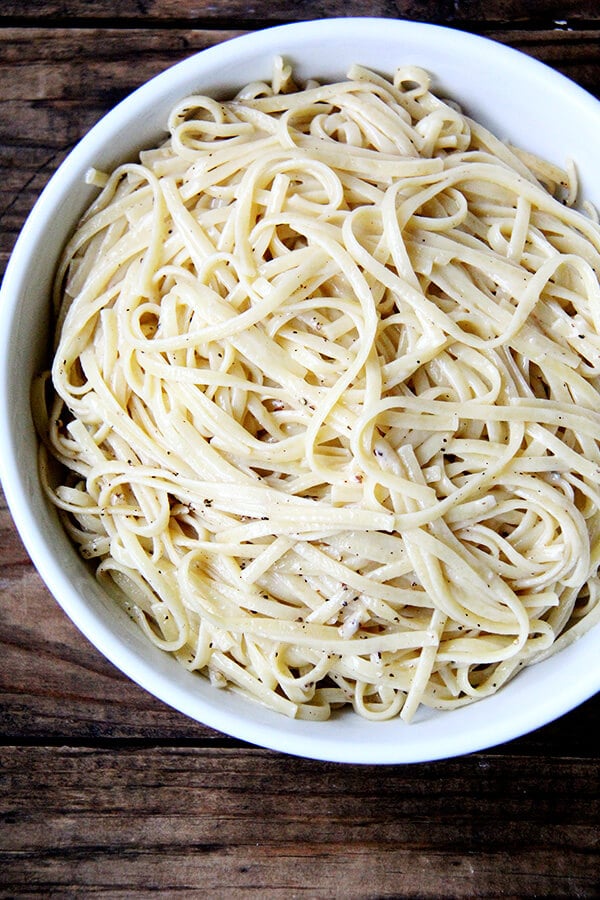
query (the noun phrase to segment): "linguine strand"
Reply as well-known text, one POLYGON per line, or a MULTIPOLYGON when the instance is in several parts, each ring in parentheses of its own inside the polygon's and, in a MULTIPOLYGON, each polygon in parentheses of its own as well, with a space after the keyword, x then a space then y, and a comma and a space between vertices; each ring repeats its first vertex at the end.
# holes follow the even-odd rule
POLYGON ((421 705, 449 710, 491 695, 524 667, 556 651, 600 620, 600 285, 600 228, 592 207, 574 208, 577 186, 573 165, 564 170, 502 142, 432 91, 430 75, 416 67, 399 68, 390 81, 356 64, 342 83, 295 85, 289 65, 277 59, 271 82, 255 82, 227 103, 197 95, 185 98, 170 112, 168 141, 109 174, 91 170, 87 180, 100 190, 65 249, 53 291, 58 327, 51 373, 40 376, 33 389, 42 481, 73 542, 148 638, 186 667, 289 716, 321 721, 345 705, 371 720, 414 717, 421 705))

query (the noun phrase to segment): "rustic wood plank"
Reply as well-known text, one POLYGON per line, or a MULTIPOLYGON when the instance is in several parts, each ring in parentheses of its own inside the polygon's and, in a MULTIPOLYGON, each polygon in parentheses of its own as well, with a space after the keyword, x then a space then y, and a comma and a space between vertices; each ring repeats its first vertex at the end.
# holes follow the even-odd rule
POLYGON ((1 876, 6 894, 26 897, 92 895, 114 898, 144 896, 158 888, 165 894, 229 897, 238 891, 270 898, 297 897, 597 897, 598 769, 593 763, 553 760, 516 764, 502 755, 490 760, 475 756, 463 760, 405 767, 338 766, 295 759, 259 750, 148 748, 116 752, 98 749, 5 747, 0 754, 5 792, 0 850, 1 876))
POLYGON ((586 31, 578 31, 562 25, 550 31, 538 30, 511 30, 501 29, 485 34, 494 40, 519 50, 537 59, 560 72, 580 85, 596 97, 600 97, 600 28, 586 31))
POLYGON ((218 3, 202 2, 183 4, 177 0, 122 0, 117 4, 108 0, 95 0, 94 4, 85 0, 32 0, 26 5, 14 0, 0 0, 0 17, 16 19, 21 22, 51 20, 55 25, 70 19, 81 20, 140 21, 168 26, 185 22, 193 22, 202 27, 208 23, 232 20, 255 27, 263 23, 369 15, 390 18, 405 18, 449 23, 472 21, 481 23, 571 20, 598 19, 598 7, 595 0, 537 0, 533 3, 522 0, 429 0, 371 0, 367 8, 362 0, 305 0, 300 4, 290 4, 283 0, 248 3, 244 0, 222 0, 218 3))
MULTIPOLYGON (((77 20, 141 22, 172 27, 181 23, 192 22, 200 27, 206 27, 209 23, 242 22, 248 27, 255 28, 264 24, 335 17, 362 16, 366 14, 364 0, 302 0, 302 3, 290 4, 282 0, 249 3, 244 0, 221 0, 217 3, 205 2, 182 4, 176 0, 121 0, 117 6, 109 0, 97 0, 92 4, 83 0, 73 0, 67 3, 42 0, 31 2, 24 8, 23 4, 9 0, 0 0, 0 17, 13 18, 21 22, 29 20, 38 21, 51 20, 55 25, 70 19, 77 20)), ((371 0, 368 6, 368 15, 390 18, 417 18, 427 21, 447 20, 452 16, 453 0, 430 0, 418 3, 413 0, 371 0)), ((547 0, 547 2, 558 4, 559 0, 547 0)))
POLYGON ((514 27, 523 24, 547 23, 552 22, 559 24, 568 22, 574 25, 581 22, 598 20, 600 11, 596 0, 534 0, 491 0, 457 0, 453 14, 453 23, 473 22, 479 25, 485 23, 506 23, 514 27))
POLYGON ((5 889, 21 896, 44 896, 62 890, 115 897, 139 896, 156 889, 181 893, 200 888, 211 896, 226 897, 233 891, 260 890, 260 896, 355 897, 461 897, 486 896, 593 897, 598 887, 595 849, 599 817, 597 770, 592 764, 542 763, 516 770, 512 761, 501 757, 486 762, 475 756, 467 760, 403 768, 341 767, 292 759, 261 751, 147 749, 116 753, 91 749, 4 748, 1 755, 6 794, 0 858, 5 889))
MULTIPOLYGON (((3 99, 74 100, 103 98, 106 102, 116 102, 124 90, 142 82, 167 66, 189 55, 248 31, 242 28, 210 29, 192 28, 180 29, 95 27, 91 28, 5 27, 0 32, 0 68, 3 86, 3 99), (137 65, 130 65, 133 57, 137 65)), ((596 65, 596 75, 599 68, 600 25, 583 29, 574 29, 565 24, 549 28, 526 28, 518 25, 508 28, 487 28, 483 22, 476 30, 479 34, 523 50, 557 67, 572 65, 579 58, 596 65)))

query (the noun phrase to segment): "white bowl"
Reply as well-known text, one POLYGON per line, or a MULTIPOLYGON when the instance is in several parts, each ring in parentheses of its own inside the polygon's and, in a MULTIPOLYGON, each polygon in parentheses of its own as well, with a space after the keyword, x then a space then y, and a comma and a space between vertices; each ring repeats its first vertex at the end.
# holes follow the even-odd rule
POLYGON ((183 61, 147 83, 105 116, 70 154, 45 189, 25 225, 8 266, 1 293, 0 316, 0 458, 2 482, 14 520, 35 566, 62 607, 87 638, 114 664, 155 696, 191 717, 225 733, 262 746, 312 758, 359 763, 404 763, 446 758, 489 747, 529 732, 569 711, 600 689, 599 626, 557 655, 526 670, 492 697, 453 712, 422 712, 410 726, 399 720, 372 724, 349 712, 323 724, 291 720, 214 687, 148 643, 125 615, 116 610, 78 556, 41 491, 37 470, 37 443, 30 412, 30 381, 45 357, 49 328, 49 291, 59 251, 93 193, 83 180, 91 164, 105 170, 162 138, 168 110, 191 90, 225 96, 246 82, 270 76, 273 56, 283 54, 293 65, 299 78, 340 79, 353 61, 390 74, 398 64, 415 63, 433 72, 435 89, 460 101, 468 113, 493 129, 496 134, 562 165, 568 156, 577 160, 583 193, 600 207, 600 170, 597 165, 600 103, 561 75, 521 53, 479 37, 419 23, 361 18, 317 21, 272 28, 221 44, 183 61))

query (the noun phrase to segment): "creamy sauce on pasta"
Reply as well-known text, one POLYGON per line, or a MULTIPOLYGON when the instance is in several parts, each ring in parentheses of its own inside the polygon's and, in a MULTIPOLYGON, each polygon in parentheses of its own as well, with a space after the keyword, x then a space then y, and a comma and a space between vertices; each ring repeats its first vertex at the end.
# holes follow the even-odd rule
POLYGON ((322 720, 345 704, 367 718, 413 717, 420 704, 448 710, 493 693, 520 669, 563 647, 598 620, 600 532, 600 230, 593 214, 576 211, 573 175, 506 145, 432 91, 428 74, 411 66, 386 79, 356 65, 340 84, 295 86, 289 68, 278 59, 272 82, 248 85, 231 102, 188 96, 170 113, 168 141, 110 173, 90 174, 102 189, 66 247, 56 281, 57 338, 52 370, 34 385, 34 411, 43 440, 40 467, 45 487, 82 554, 154 644, 174 654, 183 665, 288 715, 322 720))

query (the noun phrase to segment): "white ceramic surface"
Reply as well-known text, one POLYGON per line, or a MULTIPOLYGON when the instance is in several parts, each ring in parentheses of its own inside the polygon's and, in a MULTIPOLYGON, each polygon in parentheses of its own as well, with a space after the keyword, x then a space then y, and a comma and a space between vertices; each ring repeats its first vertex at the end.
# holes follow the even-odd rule
POLYGON ((48 338, 50 284, 59 249, 94 192, 84 184, 84 172, 93 164, 104 170, 161 139, 168 110, 176 100, 192 90, 224 96, 246 82, 270 76, 272 56, 282 54, 293 64, 299 78, 339 79, 353 61, 389 73, 399 64, 419 64, 434 73, 434 89, 460 101, 467 112, 492 128, 496 134, 562 164, 567 156, 577 160, 583 193, 600 207, 600 169, 598 162, 600 103, 561 75, 520 53, 488 40, 434 26, 400 21, 361 18, 317 21, 273 28, 226 42, 185 60, 141 87, 101 120, 70 154, 43 192, 21 233, 5 275, 0 302, 0 475, 14 520, 36 567, 61 606, 89 640, 121 670, 153 694, 184 713, 223 732, 260 745, 311 758, 364 763, 406 763, 445 758, 489 747, 530 731, 569 711, 600 689, 600 632, 598 627, 558 655, 525 671, 493 697, 451 713, 422 712, 410 727, 399 721, 368 723, 349 713, 325 723, 293 722, 230 693, 214 690, 204 678, 187 673, 173 660, 148 644, 125 615, 119 614, 88 572, 43 498, 37 476, 36 441, 29 408, 29 387, 33 373, 42 366, 48 338))

